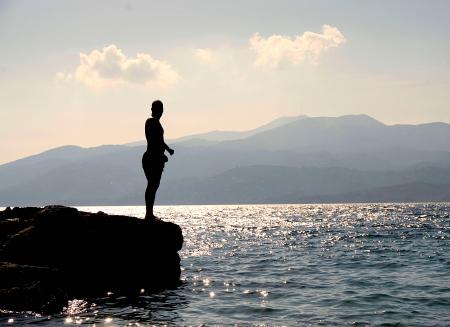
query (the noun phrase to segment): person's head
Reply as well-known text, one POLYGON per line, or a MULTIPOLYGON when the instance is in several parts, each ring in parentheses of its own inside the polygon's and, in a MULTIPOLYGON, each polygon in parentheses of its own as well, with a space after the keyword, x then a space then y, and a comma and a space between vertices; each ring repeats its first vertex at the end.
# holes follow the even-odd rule
POLYGON ((161 117, 163 113, 163 103, 159 100, 155 100, 152 104, 151 110, 152 112, 152 117, 157 119, 161 118, 161 117))

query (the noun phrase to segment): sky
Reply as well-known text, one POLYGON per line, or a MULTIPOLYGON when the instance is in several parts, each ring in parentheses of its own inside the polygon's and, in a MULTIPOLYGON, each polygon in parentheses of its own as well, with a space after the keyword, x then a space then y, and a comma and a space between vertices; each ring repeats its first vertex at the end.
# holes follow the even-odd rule
POLYGON ((367 114, 387 124, 414 124, 438 121, 450 123, 450 0, 307 1, 296 0, 252 1, 171 0, 157 1, 103 1, 65 0, 15 1, 0 0, 0 164, 56 147, 69 144, 89 147, 104 144, 120 144, 144 139, 144 124, 153 100, 158 99, 164 101, 165 111, 162 121, 167 139, 214 130, 244 130, 253 128, 282 116, 306 115, 313 116, 337 116, 351 114, 367 114))

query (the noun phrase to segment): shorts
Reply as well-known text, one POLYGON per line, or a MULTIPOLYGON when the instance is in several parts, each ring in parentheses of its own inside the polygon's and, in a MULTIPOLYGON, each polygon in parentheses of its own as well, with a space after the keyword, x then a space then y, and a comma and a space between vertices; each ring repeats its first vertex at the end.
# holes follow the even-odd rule
POLYGON ((163 158, 156 158, 151 156, 146 152, 144 152, 142 159, 142 166, 147 179, 148 181, 152 178, 161 178, 162 171, 164 170, 165 163, 163 158))

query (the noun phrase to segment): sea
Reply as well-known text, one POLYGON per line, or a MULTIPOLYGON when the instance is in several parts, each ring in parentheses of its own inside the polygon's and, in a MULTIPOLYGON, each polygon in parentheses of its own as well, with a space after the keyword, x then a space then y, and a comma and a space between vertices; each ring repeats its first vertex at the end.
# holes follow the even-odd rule
MULTIPOLYGON (((417 203, 408 204, 244 205, 156 206, 156 214, 164 220, 173 222, 182 226, 185 242, 181 251, 182 281, 178 288, 148 295, 143 289, 132 298, 109 292, 100 298, 72 299, 62 313, 49 316, 31 312, 16 312, 0 311, 0 325, 22 325, 26 324, 59 326, 63 325, 112 326, 199 326, 222 325, 267 326, 450 326, 450 203, 417 203)), ((111 206, 107 207, 79 207, 80 210, 143 217, 146 209, 142 206, 111 206)))

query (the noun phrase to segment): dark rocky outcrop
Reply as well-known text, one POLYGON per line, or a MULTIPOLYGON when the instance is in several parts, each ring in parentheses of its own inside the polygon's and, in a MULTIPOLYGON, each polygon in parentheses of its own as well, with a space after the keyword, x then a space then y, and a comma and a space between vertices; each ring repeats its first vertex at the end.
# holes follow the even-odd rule
POLYGON ((183 241, 182 231, 178 225, 169 222, 157 221, 148 222, 134 217, 110 215, 100 212, 93 214, 62 206, 48 206, 43 208, 8 208, 0 213, 0 308, 12 310, 28 310, 44 312, 57 311, 71 298, 101 296, 109 292, 136 293, 141 289, 152 291, 178 286, 180 273, 180 258, 177 252, 181 249, 183 241))

